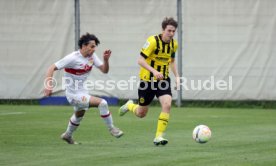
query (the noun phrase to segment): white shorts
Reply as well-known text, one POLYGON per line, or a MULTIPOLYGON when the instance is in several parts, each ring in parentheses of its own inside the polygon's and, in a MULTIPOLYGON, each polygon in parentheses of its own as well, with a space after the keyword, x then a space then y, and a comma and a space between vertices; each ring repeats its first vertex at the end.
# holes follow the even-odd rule
POLYGON ((91 96, 85 93, 80 93, 74 94, 70 93, 66 93, 66 97, 69 103, 74 106, 74 111, 78 111, 83 110, 87 111, 89 108, 89 104, 90 98, 91 96))

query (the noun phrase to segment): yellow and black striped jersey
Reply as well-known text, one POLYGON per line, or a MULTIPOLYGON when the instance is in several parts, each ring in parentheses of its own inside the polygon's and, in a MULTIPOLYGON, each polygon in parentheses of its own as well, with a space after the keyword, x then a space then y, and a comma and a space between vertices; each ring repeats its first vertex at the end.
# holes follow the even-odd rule
MULTIPOLYGON (((141 50, 141 56, 143 56, 148 64, 155 69, 163 74, 165 80, 166 78, 167 80, 169 73, 169 67, 171 60, 171 58, 175 58, 175 53, 178 47, 177 41, 173 39, 172 39, 170 43, 166 43, 161 40, 161 34, 159 35, 151 36, 149 37, 141 50)), ((139 75, 141 80, 148 81, 150 81, 153 76, 155 81, 156 79, 151 72, 146 69, 142 67, 140 69, 140 73, 139 75)))

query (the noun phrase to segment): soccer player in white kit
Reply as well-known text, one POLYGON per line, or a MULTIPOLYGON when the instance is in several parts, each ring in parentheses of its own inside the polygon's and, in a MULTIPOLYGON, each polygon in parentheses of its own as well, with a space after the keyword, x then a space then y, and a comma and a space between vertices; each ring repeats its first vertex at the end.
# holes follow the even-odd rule
POLYGON ((89 107, 96 106, 98 107, 101 116, 108 128, 111 135, 118 138, 123 135, 123 132, 118 128, 113 125, 112 116, 108 108, 108 104, 104 99, 89 95, 88 91, 85 87, 84 84, 89 74, 94 66, 98 68, 102 73, 108 73, 109 69, 109 59, 111 55, 111 50, 105 50, 103 54, 103 62, 98 58, 95 52, 97 46, 100 42, 96 36, 92 34, 87 33, 81 36, 78 43, 80 49, 66 56, 62 59, 51 65, 48 70, 46 76, 46 80, 47 82, 44 92, 46 96, 50 96, 52 92, 52 85, 47 83, 51 84, 54 71, 63 69, 65 70, 66 90, 66 96, 69 103, 74 106, 74 112, 69 121, 66 131, 61 135, 61 139, 65 141, 70 144, 77 144, 72 137, 73 133, 78 127, 85 113, 89 107))

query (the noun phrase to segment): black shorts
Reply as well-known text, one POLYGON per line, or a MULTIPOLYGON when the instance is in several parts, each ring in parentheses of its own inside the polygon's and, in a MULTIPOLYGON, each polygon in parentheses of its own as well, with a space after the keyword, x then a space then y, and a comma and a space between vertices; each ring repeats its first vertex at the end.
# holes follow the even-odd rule
POLYGON ((141 80, 140 85, 138 90, 139 104, 139 105, 144 106, 146 106, 150 104, 156 95, 157 98, 163 95, 168 95, 172 96, 171 89, 171 85, 170 78, 165 79, 167 80, 162 80, 155 82, 149 82, 141 80))

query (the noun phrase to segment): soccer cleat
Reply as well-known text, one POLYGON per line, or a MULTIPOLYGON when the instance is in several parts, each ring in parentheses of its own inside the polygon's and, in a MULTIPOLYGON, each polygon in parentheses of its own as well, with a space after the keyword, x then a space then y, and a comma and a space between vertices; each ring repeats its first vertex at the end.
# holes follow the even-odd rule
POLYGON ((122 116, 126 114, 129 110, 128 109, 128 104, 133 104, 133 101, 132 100, 128 100, 124 105, 119 108, 119 115, 122 116))
POLYGON ((73 140, 72 136, 67 135, 69 134, 64 133, 61 135, 61 139, 65 141, 69 144, 79 144, 73 140))
POLYGON ((122 136, 124 134, 123 131, 122 131, 118 128, 114 127, 110 129, 109 130, 110 134, 115 137, 118 138, 122 136))
POLYGON ((161 136, 157 137, 156 137, 153 142, 156 146, 162 145, 166 145, 168 142, 169 141, 161 136))

